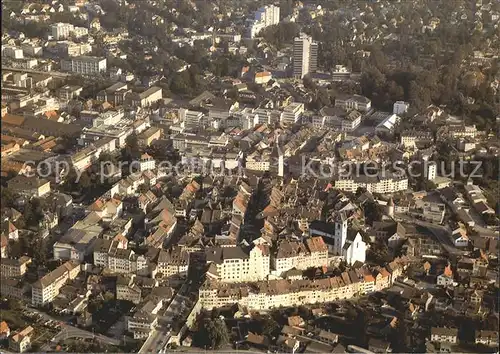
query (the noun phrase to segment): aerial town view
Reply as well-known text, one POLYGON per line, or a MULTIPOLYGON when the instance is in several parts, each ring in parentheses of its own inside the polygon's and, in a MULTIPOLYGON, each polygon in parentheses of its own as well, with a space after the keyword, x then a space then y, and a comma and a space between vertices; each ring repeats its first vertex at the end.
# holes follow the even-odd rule
POLYGON ((2 28, 0 353, 174 353, 499 353, 499 298, 500 4, 497 0, 2 0, 2 28))

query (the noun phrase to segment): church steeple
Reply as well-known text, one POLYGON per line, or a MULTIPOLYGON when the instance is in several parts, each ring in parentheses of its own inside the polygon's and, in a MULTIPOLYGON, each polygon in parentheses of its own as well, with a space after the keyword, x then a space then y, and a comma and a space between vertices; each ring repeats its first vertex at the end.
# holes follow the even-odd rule
POLYGON ((391 197, 387 205, 387 215, 392 218, 394 217, 394 202, 392 197, 391 197))

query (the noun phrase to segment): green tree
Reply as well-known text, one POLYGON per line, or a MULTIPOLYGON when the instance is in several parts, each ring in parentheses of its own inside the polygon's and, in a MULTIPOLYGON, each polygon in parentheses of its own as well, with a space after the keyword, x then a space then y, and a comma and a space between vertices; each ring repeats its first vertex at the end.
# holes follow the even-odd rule
POLYGON ((360 82, 362 94, 368 97, 373 99, 373 97, 379 95, 384 89, 386 82, 386 78, 384 74, 376 67, 371 67, 363 73, 361 79, 361 84, 360 82))
POLYGON ((136 161, 140 158, 141 152, 139 147, 137 135, 136 134, 132 134, 127 137, 125 146, 122 150, 122 160, 124 161, 133 162, 131 161, 136 161))
POLYGON ((390 261, 391 261, 392 257, 391 256, 388 248, 386 244, 382 243, 373 243, 369 249, 367 253, 367 259, 376 264, 382 265, 390 261))
POLYGON ((103 299, 100 297, 102 296, 94 296, 90 298, 89 297, 88 308, 89 312, 93 314, 99 311, 103 306, 103 299))
POLYGON ((360 197, 362 194, 366 192, 366 189, 362 187, 358 187, 355 193, 356 198, 360 197))
POLYGON ((18 258, 22 256, 23 254, 23 249, 22 245, 21 240, 17 241, 11 240, 9 240, 8 247, 8 253, 10 257, 14 258, 18 258))
POLYGON ((395 327, 392 331, 390 337, 391 343, 391 347, 394 352, 398 352, 402 353, 404 352, 408 352, 409 347, 408 338, 408 330, 407 325, 403 317, 399 317, 395 327))
POLYGON ((109 291, 106 291, 103 296, 104 298, 104 302, 107 302, 114 301, 115 297, 113 293, 109 291))
POLYGON ((23 305, 22 304, 20 301, 20 300, 9 298, 7 301, 7 305, 9 310, 17 310, 21 309, 23 305))
POLYGON ((17 228, 20 229, 25 229, 26 227, 26 222, 24 216, 20 216, 16 222, 14 223, 17 228))
POLYGON ((39 238, 37 238, 34 244, 33 253, 33 258, 37 265, 42 266, 46 265, 48 260, 48 251, 47 246, 43 239, 39 238))
POLYGON ((280 0, 280 14, 281 18, 285 18, 293 13, 294 6, 293 1, 294 0, 280 0))
POLYGON ((33 198, 26 202, 23 213, 23 216, 27 226, 29 227, 38 228, 40 221, 42 221, 44 217, 44 205, 39 198, 33 198))
POLYGON ((190 79, 189 74, 185 71, 182 72, 174 74, 172 80, 170 84, 170 91, 174 93, 179 94, 187 95, 191 93, 192 91, 190 79))
POLYGON ((102 152, 99 156, 98 162, 110 162, 114 164, 117 162, 117 156, 108 152, 102 152))
POLYGON ((58 151, 62 153, 71 151, 76 145, 77 147, 77 140, 78 136, 74 135, 69 135, 67 136, 65 135, 58 140, 59 145, 58 146, 58 151))
POLYGON ((382 218, 382 214, 383 216, 381 209, 377 203, 373 201, 368 201, 363 205, 364 214, 367 224, 372 225, 374 221, 380 221, 382 218))
POLYGON ((63 188, 68 192, 72 192, 77 191, 76 185, 76 181, 78 177, 77 171, 76 171, 74 167, 71 167, 67 173, 64 178, 64 183, 63 188))
POLYGON ((436 190, 436 185, 431 181, 427 179, 426 178, 423 182, 423 189, 427 191, 432 191, 436 190))
POLYGON ((92 184, 92 181, 90 176, 88 172, 83 172, 81 175, 79 181, 78 179, 78 184, 77 189, 78 187, 79 191, 84 192, 90 188, 91 188, 92 184))
POLYGON ((230 338, 228 330, 224 320, 220 319, 203 318, 199 324, 198 329, 195 333, 193 338, 195 345, 201 348, 210 349, 218 349, 227 344, 230 338))
POLYGON ((9 207, 13 207, 15 199, 15 194, 13 191, 6 187, 2 187, 0 191, 1 195, 1 206, 2 208, 9 207))
POLYGON ((273 46, 278 49, 282 49, 286 44, 291 44, 294 38, 299 34, 300 28, 296 23, 292 22, 282 22, 276 25, 269 26, 259 32, 259 37, 263 37, 265 41, 273 46))
POLYGON ((138 187, 137 192, 140 193, 146 193, 149 189, 149 188, 146 184, 142 184, 138 187))
POLYGON ((268 316, 263 316, 259 321, 259 325, 261 329, 261 334, 271 338, 275 337, 279 332, 281 328, 280 326, 272 317, 268 316))

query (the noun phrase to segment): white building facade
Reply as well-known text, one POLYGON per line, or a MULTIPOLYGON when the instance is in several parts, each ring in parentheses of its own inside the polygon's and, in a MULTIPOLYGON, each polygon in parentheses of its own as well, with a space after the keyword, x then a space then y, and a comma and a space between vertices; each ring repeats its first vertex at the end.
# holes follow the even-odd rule
POLYGON ((73 72, 81 74, 93 74, 105 72, 107 69, 107 62, 106 58, 95 57, 85 56, 79 56, 81 57, 76 57, 66 60, 61 61, 61 70, 66 71, 73 72))
POLYGON ((293 52, 293 76, 298 79, 301 79, 305 76, 310 72, 316 71, 317 67, 317 57, 318 47, 317 43, 313 41, 311 37, 303 33, 294 39, 293 52))

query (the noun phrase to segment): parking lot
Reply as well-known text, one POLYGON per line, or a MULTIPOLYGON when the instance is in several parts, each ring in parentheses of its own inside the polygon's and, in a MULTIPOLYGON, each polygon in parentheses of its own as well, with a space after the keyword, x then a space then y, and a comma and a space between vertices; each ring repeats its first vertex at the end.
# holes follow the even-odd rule
POLYGON ((46 319, 44 316, 38 313, 26 309, 21 311, 20 316, 19 315, 19 310, 16 315, 21 318, 25 322, 25 326, 30 325, 34 328, 34 336, 32 340, 32 349, 39 349, 52 338, 61 330, 61 324, 59 321, 46 319))

